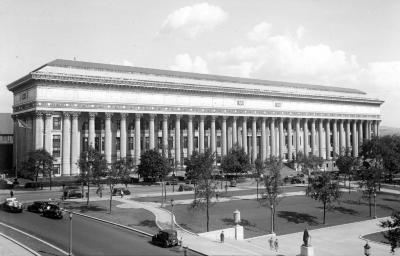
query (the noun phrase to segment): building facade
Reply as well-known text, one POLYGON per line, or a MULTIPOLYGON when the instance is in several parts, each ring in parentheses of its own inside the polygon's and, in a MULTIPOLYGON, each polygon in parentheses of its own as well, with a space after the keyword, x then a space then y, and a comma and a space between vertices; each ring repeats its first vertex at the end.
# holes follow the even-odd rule
POLYGON ((13 132, 14 134, 13 127, 13 121, 11 113, 0 113, 0 173, 11 173, 11 171, 13 167, 13 132))
POLYGON ((328 161, 348 148, 353 155, 357 155, 362 141, 378 135, 381 100, 368 97, 366 93, 353 89, 230 77, 122 66, 65 60, 54 60, 7 86, 14 95, 13 114, 16 126, 19 119, 27 123, 33 129, 17 129, 17 160, 23 162, 31 150, 44 148, 54 156, 55 175, 77 175, 79 171, 77 162, 81 153, 91 146, 103 153, 109 163, 121 158, 130 157, 139 165, 141 152, 154 148, 170 159, 171 163, 181 168, 195 149, 202 153, 206 148, 217 154, 217 163, 235 145, 242 146, 254 162, 257 157, 265 159, 273 155, 291 161, 299 151, 320 156, 328 161))

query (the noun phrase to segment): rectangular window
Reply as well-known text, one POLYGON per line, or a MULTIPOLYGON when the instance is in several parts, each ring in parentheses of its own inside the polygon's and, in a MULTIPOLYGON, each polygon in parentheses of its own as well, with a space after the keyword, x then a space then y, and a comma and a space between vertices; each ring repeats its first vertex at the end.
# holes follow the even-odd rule
POLYGON ((217 148, 220 147, 221 147, 221 136, 217 136, 217 141, 216 142, 217 146, 216 144, 217 148))
POLYGON ((121 124, 121 120, 116 120, 116 126, 117 130, 120 130, 121 124))
POLYGON ((53 135, 53 157, 60 157, 61 140, 61 136, 59 135, 53 135))
POLYGON ((169 149, 172 149, 173 147, 173 137, 172 136, 168 138, 168 145, 169 149))
POLYGON ((120 137, 116 137, 116 150, 119 151, 120 149, 121 144, 120 143, 120 137))
POLYGON ((88 151, 88 137, 83 137, 82 140, 82 150, 84 151, 88 151))
POLYGON ((129 137, 128 140, 128 150, 133 150, 134 148, 134 137, 129 137))
POLYGON ((105 137, 101 137, 101 150, 104 151, 105 149, 105 137))
POLYGON ((194 149, 198 148, 199 147, 199 143, 198 138, 196 135, 194 138, 194 149))
POLYGON ((145 137, 145 148, 147 151, 150 147, 150 138, 149 137, 145 137))
POLYGON ((158 139, 158 144, 157 142, 158 148, 158 149, 162 149, 163 147, 162 138, 160 137, 156 138, 158 139))
POLYGON ((184 144, 183 142, 184 146, 182 147, 187 148, 188 148, 188 137, 184 136, 186 137, 183 137, 184 142, 183 140, 184 144))
POLYGON ((53 164, 53 175, 57 175, 61 174, 60 169, 60 164, 53 164))
POLYGON ((53 130, 61 130, 61 117, 53 117, 53 130))
POLYGON ((98 151, 99 151, 100 147, 100 144, 99 137, 95 137, 95 150, 98 151))

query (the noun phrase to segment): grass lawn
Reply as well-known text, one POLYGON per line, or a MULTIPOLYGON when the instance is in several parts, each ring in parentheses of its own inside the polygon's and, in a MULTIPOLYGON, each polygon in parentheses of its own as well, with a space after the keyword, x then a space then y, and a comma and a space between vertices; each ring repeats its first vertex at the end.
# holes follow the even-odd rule
MULTIPOLYGON (((281 201, 277 208, 275 223, 275 232, 279 235, 303 231, 305 226, 307 226, 312 229, 348 223, 370 219, 368 203, 360 199, 362 193, 354 192, 350 194, 346 192, 342 196, 339 203, 335 203, 330 211, 327 211, 326 218, 326 224, 322 225, 323 211, 321 203, 304 196, 293 196, 285 198, 281 201)), ((233 226, 233 211, 237 209, 241 212, 242 225, 244 226, 245 238, 263 235, 270 231, 270 209, 262 206, 257 200, 235 200, 235 201, 216 203, 210 209, 210 230, 216 230, 233 226)), ((205 210, 193 210, 187 205, 176 205, 174 208, 177 222, 183 227, 197 233, 206 232, 206 223, 205 210)), ((386 194, 378 194, 377 199, 377 217, 390 216, 393 210, 400 210, 400 202, 397 196, 386 194)), ((167 210, 171 207, 167 205, 167 210)))
POLYGON ((363 238, 376 242, 382 243, 389 244, 389 242, 384 236, 384 234, 387 232, 376 232, 378 233, 374 233, 363 236, 363 238))
POLYGON ((112 206, 112 211, 110 215, 109 210, 109 200, 100 201, 90 202, 88 207, 85 202, 71 202, 65 201, 65 208, 91 216, 110 221, 120 224, 128 226, 153 234, 159 230, 155 222, 155 216, 150 212, 146 210, 142 209, 131 209, 119 208, 115 206, 121 203, 113 201, 112 206))

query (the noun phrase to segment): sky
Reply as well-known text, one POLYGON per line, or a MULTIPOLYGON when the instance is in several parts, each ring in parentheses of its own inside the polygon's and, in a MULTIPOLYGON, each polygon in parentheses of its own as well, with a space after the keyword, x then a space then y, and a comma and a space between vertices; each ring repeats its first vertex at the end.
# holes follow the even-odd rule
POLYGON ((400 108, 400 0, 282 0, 278 1, 262 0, 226 0, 206 1, 184 0, 23 0, 0 0, 0 112, 12 112, 12 95, 5 86, 38 67, 57 58, 143 67, 225 75, 360 89, 373 98, 378 98, 385 101, 381 109, 383 126, 400 127, 400 119, 397 112, 400 108))

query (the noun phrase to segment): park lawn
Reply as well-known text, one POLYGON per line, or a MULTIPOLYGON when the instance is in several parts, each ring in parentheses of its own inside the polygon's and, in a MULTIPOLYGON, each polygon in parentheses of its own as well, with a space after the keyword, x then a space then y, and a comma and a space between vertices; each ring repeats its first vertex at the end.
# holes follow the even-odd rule
POLYGON ((64 205, 65 209, 71 209, 74 211, 94 217, 102 219, 120 224, 134 228, 151 234, 155 234, 159 230, 155 222, 155 216, 150 212, 146 210, 142 209, 133 209, 121 208, 115 207, 122 203, 115 201, 112 202, 112 211, 110 215, 109 210, 109 200, 103 200, 101 201, 94 201, 89 203, 88 207, 85 202, 65 201, 64 205))
MULTIPOLYGON (((362 194, 358 192, 349 193, 343 193, 339 203, 333 204, 333 208, 326 213, 326 224, 322 225, 323 217, 323 211, 322 204, 319 202, 304 196, 293 196, 285 198, 280 202, 277 208, 275 223, 275 232, 280 235, 303 231, 305 226, 308 226, 310 230, 330 226, 360 221, 370 219, 368 203, 360 199, 362 194)), ((257 200, 235 200, 235 201, 216 203, 210 208, 210 231, 231 227, 233 226, 233 213, 237 208, 241 213, 242 224, 244 227, 244 232, 245 238, 253 237, 267 234, 270 230, 270 209, 262 206, 257 200)), ((177 222, 183 227, 196 233, 206 232, 206 223, 205 210, 192 210, 189 205, 176 205, 174 208, 177 222)), ((390 216, 394 210, 400 210, 400 203, 397 196, 388 194, 378 194, 377 199, 377 217, 390 216)))
POLYGON ((372 241, 386 244, 390 244, 388 240, 384 237, 384 234, 387 232, 383 231, 385 232, 378 232, 370 234, 363 236, 363 238, 372 241))

